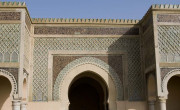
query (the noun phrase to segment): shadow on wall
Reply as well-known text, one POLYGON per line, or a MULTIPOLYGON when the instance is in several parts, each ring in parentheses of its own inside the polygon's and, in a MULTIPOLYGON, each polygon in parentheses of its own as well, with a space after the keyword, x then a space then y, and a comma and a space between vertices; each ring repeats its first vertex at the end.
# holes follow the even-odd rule
POLYGON ((118 75, 122 83, 122 85, 129 85, 126 87, 121 87, 124 89, 129 91, 126 91, 127 94, 124 94, 123 99, 119 99, 122 100, 127 99, 131 101, 140 101, 144 100, 145 94, 144 95, 143 81, 143 76, 141 73, 141 60, 140 41, 139 32, 139 28, 137 27, 133 27, 128 30, 128 31, 126 30, 123 35, 115 40, 114 41, 109 47, 108 50, 109 53, 113 52, 116 52, 121 53, 114 56, 113 56, 110 54, 109 54, 108 59, 108 63, 115 71, 118 75), (126 84, 123 83, 126 82, 126 84))
POLYGON ((11 105, 12 105, 10 96, 11 90, 12 89, 10 81, 6 78, 2 76, 0 76, 0 110, 11 110, 11 105))
MULTIPOLYGON (((124 93, 123 92, 123 97, 118 97, 118 100, 121 101, 126 101, 124 100, 131 101, 145 101, 144 84, 143 75, 141 71, 141 47, 140 49, 141 44, 140 40, 139 31, 138 27, 132 27, 131 29, 118 38, 113 38, 116 39, 109 47, 108 50, 109 55, 108 58, 108 63, 115 71, 118 74, 119 78, 120 79, 123 86, 122 88, 124 93), (114 55, 116 56, 109 54, 112 52, 117 52, 121 54, 114 55)), ((128 105, 124 104, 122 105, 116 105, 119 106, 123 106, 122 109, 128 108, 137 109, 141 109, 137 106, 139 105, 128 105)), ((119 90, 117 94, 121 94, 119 90)), ((145 108, 145 104, 143 107, 145 108)))

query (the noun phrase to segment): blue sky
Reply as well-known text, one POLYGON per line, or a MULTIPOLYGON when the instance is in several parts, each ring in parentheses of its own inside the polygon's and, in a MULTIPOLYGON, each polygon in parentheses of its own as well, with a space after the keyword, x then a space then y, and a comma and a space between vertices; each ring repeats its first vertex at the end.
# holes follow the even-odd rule
MULTIPOLYGON (((94 18, 113 19, 141 19, 143 16, 147 11, 152 4, 180 4, 180 0, 17 0, 23 2, 21 1, 26 2, 30 15, 33 18, 94 18)), ((13 1, 18 1, 16 0, 10 0, 13 1)), ((7 1, 5 0, 0 0, 3 1, 7 1)))

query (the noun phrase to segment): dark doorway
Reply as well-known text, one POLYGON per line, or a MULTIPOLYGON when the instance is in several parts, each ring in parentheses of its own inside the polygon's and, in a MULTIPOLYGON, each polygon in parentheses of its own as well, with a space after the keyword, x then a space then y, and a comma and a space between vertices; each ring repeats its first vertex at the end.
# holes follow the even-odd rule
POLYGON ((88 77, 84 77, 80 78, 75 81, 74 81, 69 90, 69 99, 70 101, 69 110, 107 110, 105 109, 106 107, 105 100, 106 94, 103 89, 101 85, 99 82, 92 78, 88 77))
POLYGON ((11 110, 9 109, 13 110, 11 108, 11 102, 10 95, 11 91, 12 87, 11 89, 11 83, 10 82, 6 77, 0 76, 0 110, 11 110))
POLYGON ((169 91, 167 102, 167 110, 180 110, 180 77, 176 76, 174 76, 169 80, 168 85, 168 93, 169 91))

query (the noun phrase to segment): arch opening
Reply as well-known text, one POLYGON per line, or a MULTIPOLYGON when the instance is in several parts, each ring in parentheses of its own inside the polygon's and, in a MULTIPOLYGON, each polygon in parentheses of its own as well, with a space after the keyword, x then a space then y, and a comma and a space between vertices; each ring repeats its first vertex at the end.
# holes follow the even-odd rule
POLYGON ((148 88, 147 93, 148 97, 148 101, 155 101, 156 99, 157 94, 156 85, 156 80, 154 75, 151 75, 148 77, 147 88, 148 86, 147 90, 148 88))
POLYGON ((169 95, 168 93, 167 106, 167 110, 180 110, 180 103, 179 105, 180 99, 180 85, 179 87, 180 83, 180 76, 178 75, 174 75, 176 76, 171 77, 169 81, 168 82, 167 88, 168 90, 169 95))
POLYGON ((23 101, 27 101, 27 84, 26 77, 23 81, 23 94, 22 99, 23 101))
POLYGON ((11 110, 12 109, 11 104, 12 106, 11 99, 11 95, 12 87, 11 83, 8 78, 4 77, 5 76, 0 76, 0 110, 11 110))
POLYGON ((69 101, 70 101, 69 110, 80 110, 84 109, 89 110, 107 110, 108 108, 107 100, 108 98, 107 85, 106 85, 104 80, 99 76, 92 72, 88 71, 85 71, 87 72, 84 72, 74 78, 70 85, 68 93, 69 101))

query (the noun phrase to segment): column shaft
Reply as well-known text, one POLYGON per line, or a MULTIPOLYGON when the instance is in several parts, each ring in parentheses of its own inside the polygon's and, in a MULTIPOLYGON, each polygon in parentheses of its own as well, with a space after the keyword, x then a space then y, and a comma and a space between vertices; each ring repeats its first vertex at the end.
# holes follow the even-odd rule
POLYGON ((166 110, 166 99, 159 99, 159 109, 162 110, 166 110))
POLYGON ((12 110, 20 110, 20 105, 21 101, 19 100, 13 100, 12 103, 12 110))
POLYGON ((21 110, 27 110, 27 103, 26 102, 22 102, 21 105, 21 110))
POLYGON ((150 110, 155 110, 155 101, 148 101, 149 109, 150 110))

